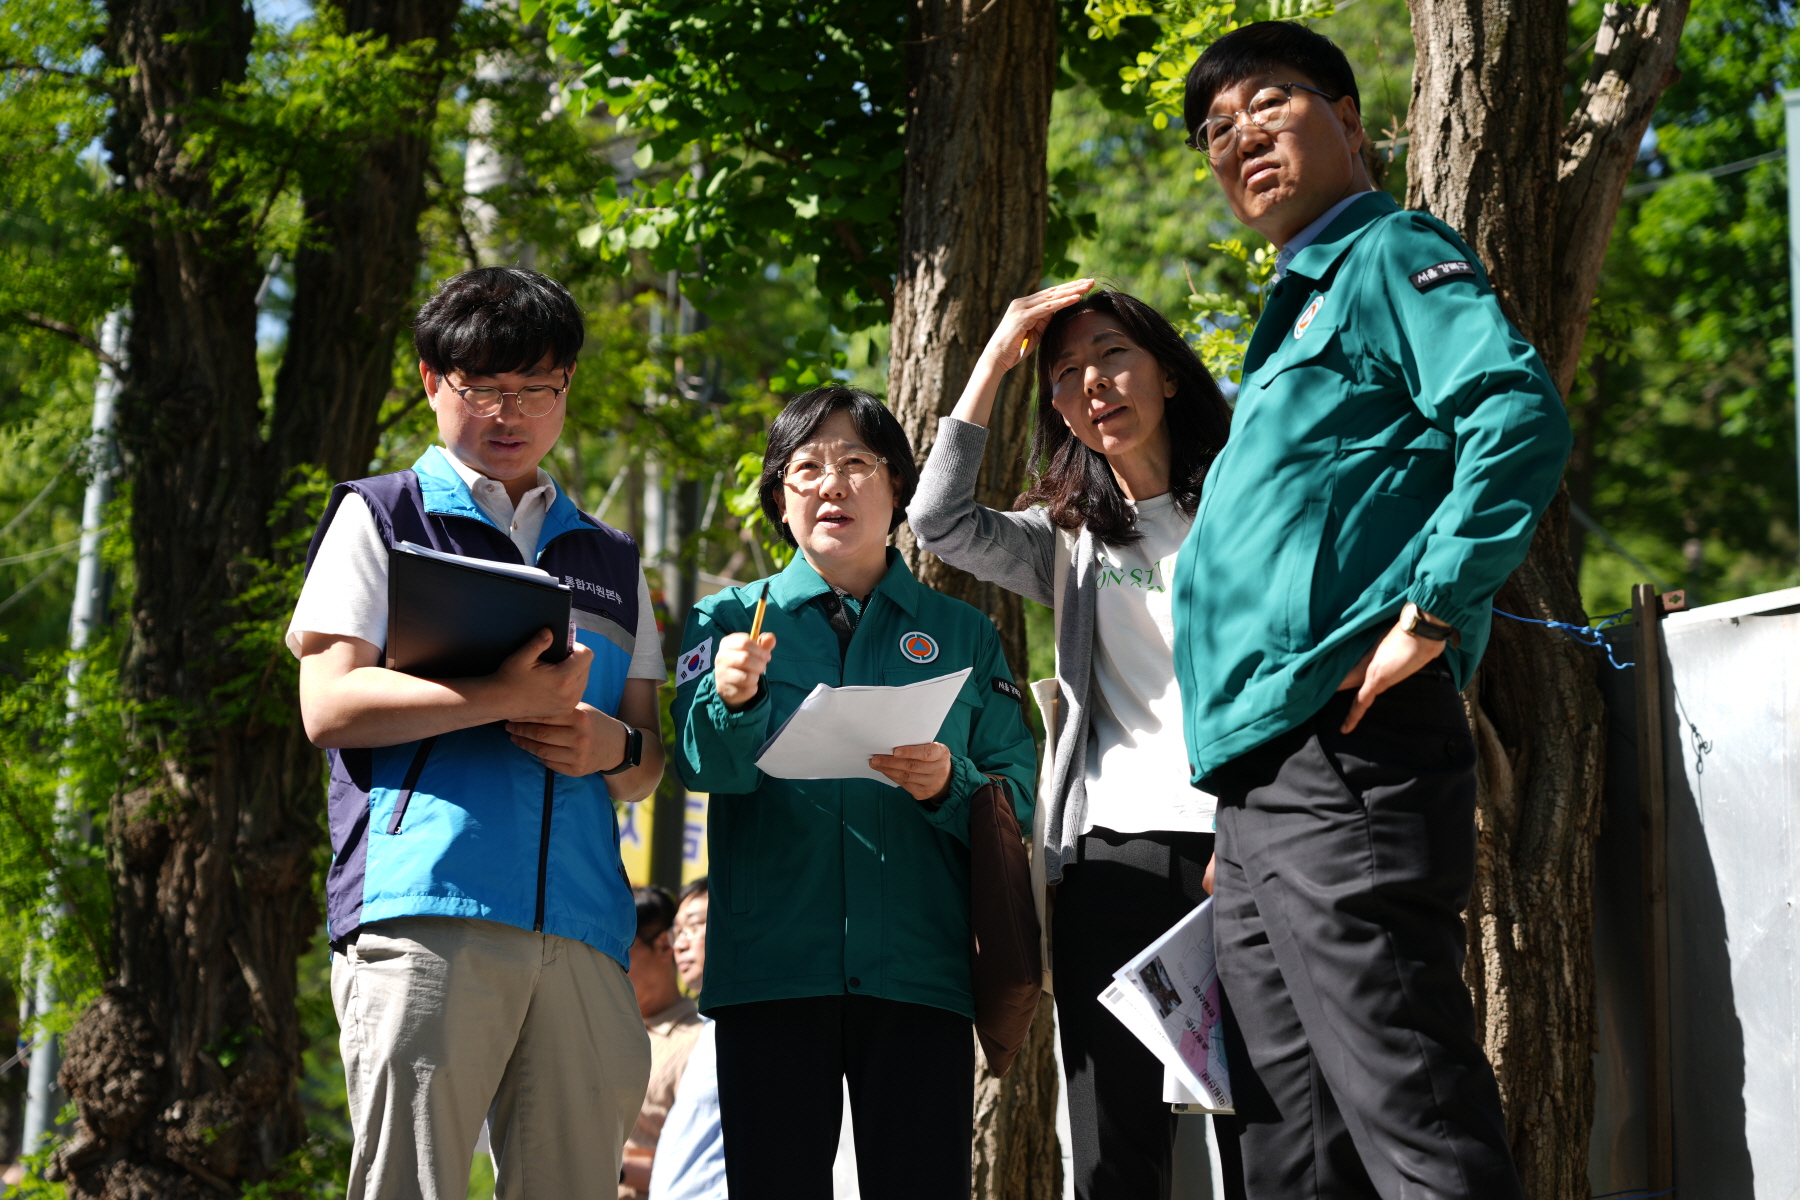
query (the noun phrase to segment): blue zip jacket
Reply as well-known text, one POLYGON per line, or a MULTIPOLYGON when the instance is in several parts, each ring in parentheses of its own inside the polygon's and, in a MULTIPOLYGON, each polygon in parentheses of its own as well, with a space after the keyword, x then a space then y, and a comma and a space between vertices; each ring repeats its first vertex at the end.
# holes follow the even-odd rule
MULTIPOLYGON (((628 951, 636 932, 636 912, 620 858, 613 804, 602 776, 561 776, 515 745, 498 722, 396 746, 331 751, 328 811, 333 856, 327 878, 327 917, 330 940, 340 942, 365 923, 405 916, 444 916, 482 919, 579 940, 629 966, 628 951)), ((559 488, 540 535, 535 564, 572 587, 577 637, 594 655, 583 700, 616 716, 636 639, 639 559, 633 539, 581 512, 559 488)), ((516 564, 522 559, 511 538, 488 519, 440 448, 432 446, 410 470, 337 485, 307 555, 309 568, 345 494, 362 495, 388 548, 406 540, 448 552, 516 564)))

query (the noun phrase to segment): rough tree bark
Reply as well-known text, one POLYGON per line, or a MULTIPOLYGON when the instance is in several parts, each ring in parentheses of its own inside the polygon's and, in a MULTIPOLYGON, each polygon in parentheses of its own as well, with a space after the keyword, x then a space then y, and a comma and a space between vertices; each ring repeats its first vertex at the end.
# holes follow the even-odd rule
MULTIPOLYGON (((256 294, 261 272, 241 197, 216 189, 209 162, 187 143, 204 106, 223 101, 225 85, 244 79, 255 19, 245 0, 112 0, 107 54, 123 69, 107 150, 137 208, 121 242, 134 267, 130 353, 117 427, 130 490, 136 583, 123 687, 141 707, 132 734, 148 765, 134 791, 115 799, 108 827, 118 973, 69 1034, 61 1082, 79 1106, 80 1123, 50 1169, 75 1198, 179 1198, 235 1194, 243 1183, 266 1178, 305 1135, 294 1082, 301 1063, 295 967, 319 923, 313 861, 320 838, 321 762, 294 720, 260 702, 275 673, 266 655, 240 649, 226 630, 247 615, 236 603, 274 548, 269 519, 297 465, 320 462, 342 477, 366 466, 398 320, 417 263, 422 147, 373 147, 359 162, 350 199, 308 198, 307 212, 346 279, 335 278, 327 261, 303 254, 293 343, 343 363, 341 375, 288 376, 266 437, 256 359, 256 294), (227 686, 247 684, 258 702, 233 706, 227 686), (323 305, 304 299, 307 287, 323 292, 323 305)), ((455 0, 346 5, 349 28, 410 36, 447 30, 455 0)), ((437 80, 419 83, 434 98, 437 80)))
MULTIPOLYGON (((1688 0, 1607 5, 1592 62, 1572 114, 1565 119, 1567 4, 1557 0, 1410 0, 1416 47, 1407 205, 1429 210, 1459 230, 1486 262, 1507 315, 1537 347, 1565 396, 1573 380, 1604 252, 1637 147, 1662 91, 1670 84, 1688 0)), ((1590 652, 1551 632, 1499 620, 1486 661, 1467 694, 1481 750, 1478 881, 1468 916, 1472 951, 1466 973, 1505 1100, 1511 1140, 1528 1195, 1554 1200, 1586 1197, 1587 1146, 1593 1114, 1594 993, 1591 948, 1593 847, 1598 831, 1604 713, 1590 652)), ((1497 597, 1497 606, 1523 615, 1579 622, 1583 610, 1568 551, 1566 491, 1545 515, 1526 561, 1497 597)))
MULTIPOLYGON (((910 0, 910 40, 906 48, 907 124, 900 263, 891 340, 890 401, 922 461, 935 439, 937 419, 951 408, 1008 301, 1035 289, 1041 277, 1048 200, 1047 139, 1056 62, 1056 18, 1053 0, 910 0)), ((1004 1081, 978 1067, 974 1150, 975 1194, 985 1200, 1050 1200, 1061 1195, 1060 1156, 1053 1127, 1057 1082, 1047 998, 1025 1049, 1004 1081)), ((1022 484, 1030 421, 1030 382, 1016 371, 999 398, 977 497, 981 503, 1009 509, 1022 484)), ((1015 676, 1028 677, 1020 598, 966 575, 921 552, 903 526, 898 543, 911 568, 926 585, 971 603, 994 619, 1015 676)))

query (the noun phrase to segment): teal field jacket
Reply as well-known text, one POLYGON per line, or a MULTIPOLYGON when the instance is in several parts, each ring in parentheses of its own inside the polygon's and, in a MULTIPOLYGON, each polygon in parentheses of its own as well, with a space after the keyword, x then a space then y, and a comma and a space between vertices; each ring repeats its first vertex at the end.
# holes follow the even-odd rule
POLYGON ((1459 688, 1468 682, 1488 642, 1493 595, 1523 559, 1543 511, 1556 492, 1572 439, 1562 401, 1538 355, 1504 316, 1475 253, 1443 221, 1401 208, 1384 192, 1372 192, 1346 208, 1315 241, 1300 250, 1270 294, 1248 350, 1228 444, 1211 468, 1195 523, 1179 556, 1174 585, 1175 660, 1193 781, 1199 785, 1219 766, 1311 718, 1409 600, 1458 629, 1462 642, 1444 656, 1459 688))
POLYGON ((1036 772, 1034 743, 993 623, 975 608, 922 586, 892 549, 887 573, 870 595, 844 655, 822 602, 830 588, 800 555, 779 575, 704 598, 691 611, 683 637, 673 712, 676 768, 688 788, 708 793, 710 896, 702 1009, 773 999, 860 994, 943 1008, 972 1019, 969 908, 969 802, 990 773, 1006 779, 1021 828, 1030 829, 1036 772), (954 754, 949 794, 934 812, 889 783, 860 779, 789 780, 765 776, 753 763, 761 747, 816 685, 903 685, 965 669, 973 668, 937 738, 954 754), (710 663, 724 635, 750 630, 757 600, 766 589, 769 601, 762 629, 778 639, 760 696, 739 712, 729 712, 716 690, 710 663))

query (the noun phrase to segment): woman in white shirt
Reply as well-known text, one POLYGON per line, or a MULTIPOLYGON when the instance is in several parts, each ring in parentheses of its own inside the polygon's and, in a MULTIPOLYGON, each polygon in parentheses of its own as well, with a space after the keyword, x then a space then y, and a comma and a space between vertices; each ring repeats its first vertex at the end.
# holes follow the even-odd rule
POLYGON ((1162 1065, 1096 1000, 1117 968, 1203 900, 1213 845, 1213 798, 1191 786, 1172 653, 1171 586, 1176 555, 1191 526, 1205 474, 1227 438, 1231 411, 1197 355, 1168 321, 1143 301, 1080 280, 1012 302, 950 416, 944 419, 907 516, 921 545, 957 568, 1057 609, 1058 718, 1050 788, 1038 798, 1046 808, 1045 875, 1057 887, 1051 933, 1057 1007, 1068 1089, 1077 1200, 1167 1200, 1175 1122, 1162 1093, 1162 1065), (1002 379, 1035 348, 1038 390, 1031 460, 1037 472, 1012 513, 979 506, 973 499, 993 407, 1002 379))

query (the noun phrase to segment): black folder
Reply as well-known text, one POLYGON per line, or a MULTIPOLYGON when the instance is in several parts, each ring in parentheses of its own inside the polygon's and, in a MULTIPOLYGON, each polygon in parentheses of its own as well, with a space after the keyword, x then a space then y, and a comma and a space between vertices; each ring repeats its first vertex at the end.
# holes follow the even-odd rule
POLYGON ((436 551, 406 541, 390 550, 388 631, 385 666, 392 669, 427 678, 464 678, 493 674, 504 660, 545 628, 567 632, 555 640, 539 661, 561 661, 573 651, 572 590, 541 571, 436 551))

